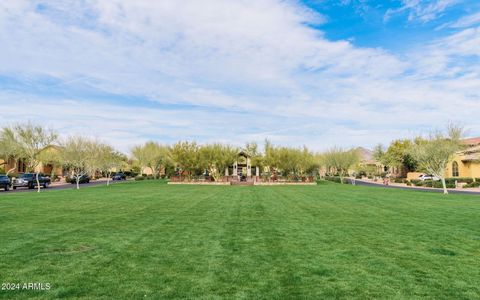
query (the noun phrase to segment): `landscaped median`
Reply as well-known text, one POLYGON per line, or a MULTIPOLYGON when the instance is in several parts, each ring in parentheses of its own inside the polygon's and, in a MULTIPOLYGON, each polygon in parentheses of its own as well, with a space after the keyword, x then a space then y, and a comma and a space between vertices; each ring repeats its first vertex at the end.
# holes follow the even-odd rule
POLYGON ((219 186, 223 185, 223 186, 227 185, 231 185, 231 183, 229 182, 224 182, 206 181, 168 181, 167 184, 172 185, 221 185, 219 186))
POLYGON ((252 182, 226 182, 218 181, 220 182, 210 181, 169 181, 168 184, 175 185, 221 185, 225 186, 232 185, 243 185, 266 186, 289 185, 296 186, 302 186, 317 185, 317 183, 315 182, 280 182, 282 181, 274 182, 262 182, 258 181, 252 182))

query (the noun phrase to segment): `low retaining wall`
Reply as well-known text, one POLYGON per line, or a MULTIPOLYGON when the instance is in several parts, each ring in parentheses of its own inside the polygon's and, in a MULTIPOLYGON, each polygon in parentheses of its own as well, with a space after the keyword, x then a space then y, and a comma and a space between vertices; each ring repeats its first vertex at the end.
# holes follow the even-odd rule
POLYGON ((176 182, 170 182, 170 181, 166 183, 168 184, 177 185, 231 185, 230 182, 208 182, 210 181, 202 182, 201 181, 195 182, 182 182, 184 181, 176 182))
MULTIPOLYGON (((253 185, 258 186, 265 186, 286 185, 297 185, 301 186, 316 185, 318 184, 315 182, 254 182, 253 185)), ((200 182, 202 181, 194 182, 187 182, 189 181, 183 182, 184 181, 180 182, 167 182, 167 184, 178 185, 218 185, 223 186, 228 185, 232 185, 231 182, 200 182)))
POLYGON ((254 182, 254 185, 266 186, 281 185, 317 185, 317 183, 315 182, 254 182))

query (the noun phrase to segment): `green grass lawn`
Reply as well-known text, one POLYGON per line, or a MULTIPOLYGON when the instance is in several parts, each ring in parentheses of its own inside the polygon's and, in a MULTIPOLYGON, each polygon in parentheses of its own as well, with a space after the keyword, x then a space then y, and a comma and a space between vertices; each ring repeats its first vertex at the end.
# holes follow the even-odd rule
POLYGON ((50 291, 0 291, 0 298, 9 299, 35 297, 46 299, 62 298, 143 299, 197 298, 208 299, 236 298, 253 299, 392 298, 470 299, 480 298, 480 197, 467 195, 444 195, 424 192, 349 186, 329 183, 316 186, 290 187, 171 186, 152 181, 71 190, 0 195, 0 282, 32 282, 51 283, 50 291))

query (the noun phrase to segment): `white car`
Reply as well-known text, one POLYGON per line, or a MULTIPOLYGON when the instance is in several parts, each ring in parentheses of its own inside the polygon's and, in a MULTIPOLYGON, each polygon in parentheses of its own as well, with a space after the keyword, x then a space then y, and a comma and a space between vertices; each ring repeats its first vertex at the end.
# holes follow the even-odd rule
POLYGON ((441 179, 435 176, 431 175, 421 174, 423 175, 420 175, 418 179, 422 181, 429 180, 438 181, 441 179))

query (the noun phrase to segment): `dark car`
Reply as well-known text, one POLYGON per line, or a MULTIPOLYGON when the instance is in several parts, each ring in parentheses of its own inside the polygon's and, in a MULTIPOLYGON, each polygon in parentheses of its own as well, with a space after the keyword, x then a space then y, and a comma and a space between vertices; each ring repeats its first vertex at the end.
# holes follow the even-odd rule
MULTIPOLYGON (((90 177, 87 175, 81 175, 79 181, 80 184, 85 183, 89 183, 90 181, 90 177)), ((71 183, 72 184, 76 184, 77 182, 77 178, 75 176, 71 176, 66 179, 66 181, 71 183)))
POLYGON ((122 172, 118 172, 114 174, 113 173, 112 180, 126 180, 126 175, 122 172))
POLYGON ((11 181, 9 177, 5 175, 0 175, 0 188, 2 188, 6 191, 8 191, 9 190, 11 185, 11 181))
MULTIPOLYGON (((26 173, 21 175, 12 182, 13 189, 15 189, 19 187, 26 187, 30 189, 36 188, 37 184, 37 173, 26 173)), ((51 181, 52 180, 48 177, 44 176, 44 174, 40 173, 38 173, 38 180, 41 187, 42 185, 45 189, 46 188, 50 185, 51 181)))

